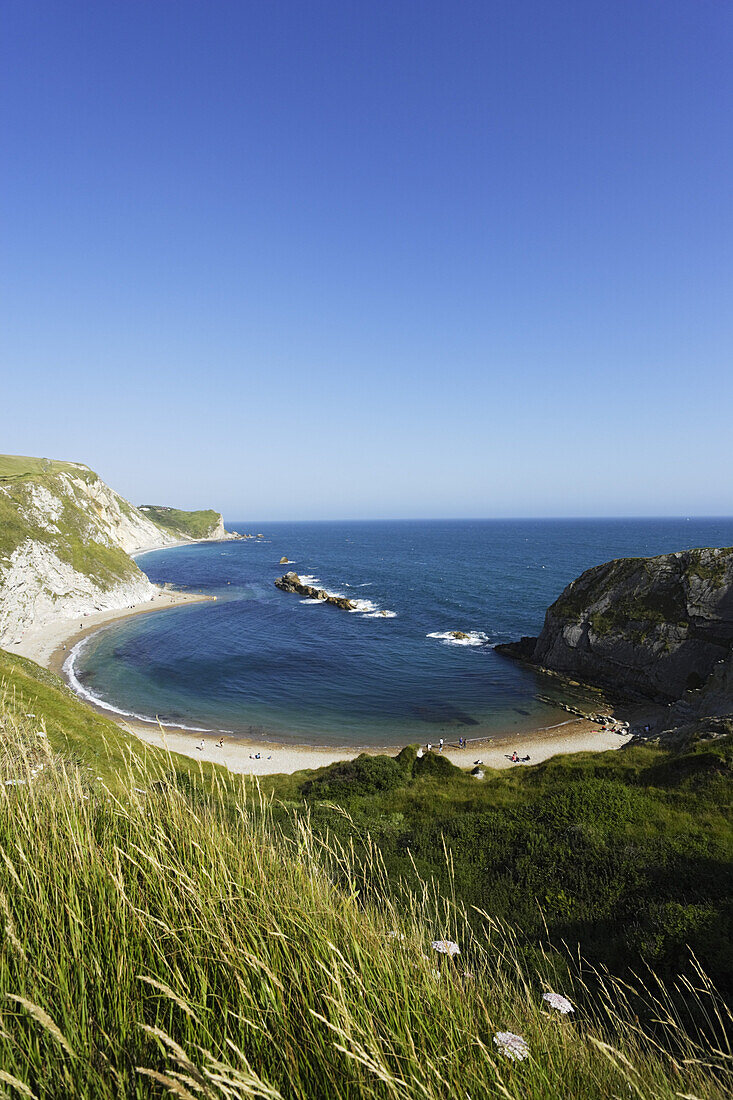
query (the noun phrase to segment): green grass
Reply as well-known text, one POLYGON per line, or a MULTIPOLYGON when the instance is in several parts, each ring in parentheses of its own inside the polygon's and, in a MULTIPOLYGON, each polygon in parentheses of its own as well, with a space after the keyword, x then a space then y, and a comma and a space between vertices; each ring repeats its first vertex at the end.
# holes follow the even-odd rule
POLYGON ((405 749, 396 759, 366 756, 312 773, 262 778, 262 788, 284 808, 307 806, 312 826, 320 835, 333 834, 358 854, 368 851, 367 838, 378 845, 388 873, 416 888, 419 878, 434 879, 443 891, 454 887, 464 903, 488 911, 518 928, 528 949, 546 935, 554 945, 578 945, 587 958, 623 973, 649 962, 668 978, 674 977, 689 944, 727 990, 733 991, 732 821, 733 736, 710 742, 701 740, 676 753, 648 745, 606 753, 560 756, 532 768, 486 772, 479 782, 434 754, 417 760, 413 749, 405 749), (445 845, 450 849, 453 879, 450 885, 444 859, 445 845))
POLYGON ((723 1099, 733 1087, 724 1005, 699 967, 687 989, 685 1006, 650 971, 626 984, 548 949, 538 951, 531 967, 522 962, 515 934, 486 911, 469 918, 463 906, 421 881, 412 892, 390 881, 374 845, 365 860, 314 830, 307 817, 291 813, 286 828, 279 826, 253 782, 191 773, 186 784, 172 780, 170 770, 129 756, 114 793, 62 754, 54 753, 23 718, 0 712, 5 735, 0 792, 0 917, 5 933, 0 954, 0 1087, 6 1096, 100 1100, 170 1096, 219 1100, 253 1097, 294 1100, 442 1100, 455 1097, 607 1100, 612 1097, 723 1099), (516 1064, 501 1054, 492 1038, 502 1030, 522 1035, 530 1057, 516 1064), (564 1018, 545 1009, 543 991, 560 991, 576 1005, 576 1014, 564 1018), (455 961, 433 953, 430 941, 447 938, 460 945, 455 961))
POLYGON ((213 510, 185 511, 161 506, 141 505, 140 510, 149 518, 165 529, 177 534, 196 539, 205 539, 219 522, 219 513, 213 510))
POLYGON ((294 1100, 436 1100, 449 1097, 606 1100, 611 1097, 723 1099, 733 1088, 726 1003, 687 948, 704 929, 703 955, 723 978, 726 960, 710 956, 720 936, 723 860, 731 855, 724 828, 733 756, 729 737, 706 741, 704 729, 677 753, 644 745, 631 751, 558 757, 532 769, 490 773, 480 784, 435 753, 421 759, 408 747, 397 758, 365 756, 318 771, 254 780, 143 746, 71 695, 58 678, 26 659, 0 653, 0 1095, 114 1100, 172 1095, 218 1100, 252 1096, 294 1100), (665 978, 665 954, 618 955, 619 925, 657 935, 675 963, 665 978), (528 1042, 531 1056, 520 1064, 505 1059, 492 1040, 496 1031, 514 1031, 528 1042), (550 988, 571 998, 577 1013, 563 1018, 545 1009, 541 994, 550 988), (430 942, 447 937, 461 946, 456 960, 438 958, 430 942), (579 904, 597 937, 573 936, 579 904), (655 903, 664 907, 664 926, 645 923, 655 903), (621 980, 606 966, 619 957, 625 965, 621 980), (629 894, 628 868, 644 889, 629 894))
POLYGON ((33 478, 44 475, 65 472, 80 474, 86 472, 90 472, 87 467, 77 463, 23 456, 9 455, 0 455, 0 484, 17 481, 26 478, 33 478))

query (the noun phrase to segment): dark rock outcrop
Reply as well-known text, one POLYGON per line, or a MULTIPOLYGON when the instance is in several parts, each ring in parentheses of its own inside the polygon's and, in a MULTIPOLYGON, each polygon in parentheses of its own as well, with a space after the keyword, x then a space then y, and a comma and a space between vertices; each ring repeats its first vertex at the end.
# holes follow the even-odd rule
POLYGON ((274 581, 277 587, 283 591, 297 594, 307 598, 317 600, 334 605, 345 610, 354 610, 356 606, 354 602, 346 598, 330 594, 324 589, 316 588, 301 581, 297 573, 290 571, 274 581))
POLYGON ((588 570, 570 584, 548 610, 540 637, 496 647, 497 651, 546 669, 621 692, 665 702, 684 700, 689 712, 722 714, 733 712, 733 548, 692 550, 650 558, 618 559, 588 570))

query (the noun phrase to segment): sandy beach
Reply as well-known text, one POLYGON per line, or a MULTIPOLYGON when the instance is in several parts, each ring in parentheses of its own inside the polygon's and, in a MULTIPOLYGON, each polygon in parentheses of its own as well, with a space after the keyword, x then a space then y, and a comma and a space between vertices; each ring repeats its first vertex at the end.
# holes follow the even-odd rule
POLYGON ((107 623, 140 614, 166 609, 184 604, 205 601, 213 598, 199 594, 160 590, 156 596, 144 602, 127 608, 100 611, 44 623, 27 629, 20 642, 7 647, 9 652, 26 657, 59 674, 68 651, 72 646, 107 623))
MULTIPOLYGON (((402 746, 382 747, 374 750, 322 748, 310 746, 294 746, 265 742, 249 742, 224 734, 224 744, 218 748, 219 733, 194 734, 179 730, 120 720, 120 725, 147 743, 193 758, 225 765, 232 772, 251 775, 279 774, 323 767, 340 760, 353 759, 361 750, 376 754, 396 755, 402 746)), ((602 751, 619 748, 630 740, 630 735, 603 731, 600 726, 584 719, 572 719, 561 726, 540 731, 528 731, 526 735, 471 741, 465 749, 446 744, 442 753, 457 766, 470 769, 480 760, 486 768, 498 769, 531 766, 558 754, 586 751, 602 751), (512 763, 510 758, 514 748, 522 756, 530 755, 530 763, 512 763)))
MULTIPOLYGON (((340 760, 351 759, 361 751, 393 755, 400 751, 401 745, 368 749, 357 747, 330 748, 304 745, 296 746, 265 741, 251 741, 215 731, 205 733, 185 731, 175 727, 129 720, 100 709, 107 718, 112 718, 121 727, 145 742, 189 757, 222 764, 235 773, 258 775, 285 773, 324 766, 340 760), (220 748, 217 743, 222 735, 225 741, 220 748)), ((555 725, 504 736, 470 739, 465 749, 446 741, 444 756, 461 768, 473 768, 479 760, 486 768, 526 767, 543 761, 554 755, 586 751, 603 751, 619 748, 630 740, 630 733, 617 733, 587 719, 571 717, 555 725), (529 762, 513 763, 511 757, 514 750, 522 757, 529 755, 529 762)), ((161 590, 154 598, 129 608, 96 612, 29 629, 19 643, 10 651, 30 658, 60 675, 69 650, 80 640, 109 623, 135 615, 170 609, 215 598, 200 594, 161 590)), ((653 719, 650 707, 647 713, 625 713, 620 716, 633 724, 653 719)))

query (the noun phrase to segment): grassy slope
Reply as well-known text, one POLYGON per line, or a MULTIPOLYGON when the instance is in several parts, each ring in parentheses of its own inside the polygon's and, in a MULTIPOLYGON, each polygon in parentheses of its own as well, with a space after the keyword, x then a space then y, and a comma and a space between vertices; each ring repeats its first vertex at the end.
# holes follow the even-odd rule
MULTIPOLYGON (((539 951, 530 965, 521 962, 511 933, 487 916, 469 923, 461 907, 424 889, 408 895, 383 876, 375 850, 355 863, 350 853, 322 840, 300 815, 280 829, 252 783, 192 767, 177 774, 166 760, 128 761, 123 734, 101 758, 95 742, 115 732, 61 690, 57 681, 31 663, 2 655, 4 675, 16 703, 0 707, 0 725, 4 732, 0 776, 26 779, 19 787, 0 782, 0 917, 5 933, 0 949, 0 1087, 5 1095, 113 1100, 169 1095, 217 1100, 257 1097, 269 1100, 406 1100, 496 1096, 549 1100, 559 1096, 597 1100, 629 1095, 667 1100, 683 1095, 719 1100, 731 1093, 731 1073, 721 1052, 720 1001, 701 975, 681 1016, 661 985, 621 986, 606 975, 604 990, 591 994, 581 967, 539 951), (528 1041, 531 1058, 517 1064, 500 1055, 492 1035, 508 1029, 528 1041), (540 995, 557 984, 578 1006, 572 1018, 548 1014, 540 995), (431 940, 445 936, 461 944, 457 961, 442 959, 431 951, 431 940), (42 707, 52 743, 65 751, 50 753, 35 732, 42 707), (656 1017, 654 1041, 646 1037, 636 1015, 656 1017), (110 783, 98 783, 91 772, 103 765, 110 768, 110 783), (31 699, 37 716, 26 720, 23 708, 31 699)), ((361 788, 388 784, 415 762, 407 753, 401 761, 354 766, 361 788)), ((413 781, 433 783, 424 796, 459 780, 440 762, 428 761, 413 781)), ((312 776, 310 792, 342 796, 349 769, 312 776)))
POLYGON ((205 538, 218 523, 219 514, 213 510, 185 511, 162 506, 141 505, 140 510, 149 518, 165 529, 175 534, 197 539, 205 538))
MULTIPOLYGON (((531 945, 548 933, 553 943, 581 944, 585 956, 620 971, 642 959, 668 974, 675 972, 688 944, 728 990, 733 987, 733 958, 731 954, 733 819, 731 812, 732 738, 701 742, 679 753, 648 746, 621 751, 558 757, 530 769, 490 772, 480 782, 435 755, 418 761, 410 748, 397 757, 365 757, 317 771, 261 778, 261 789, 273 802, 274 817, 285 824, 293 810, 306 810, 318 836, 334 835, 365 853, 367 835, 377 842, 390 878, 416 886, 418 878, 432 878, 445 890, 455 890, 462 901, 511 922, 531 945), (452 874, 446 866, 444 843, 451 852, 452 874)), ((0 650, 0 680, 8 711, 19 717, 31 712, 43 723, 53 748, 78 762, 85 773, 114 783, 130 757, 130 740, 116 725, 81 703, 57 677, 27 660, 0 650)), ((221 770, 148 749, 137 752, 188 783, 192 775, 211 778, 221 770)))
POLYGON ((618 972, 645 962, 672 977, 691 947, 728 989, 733 989, 732 823, 733 736, 712 743, 701 742, 678 754, 652 747, 558 757, 530 769, 486 773, 484 781, 477 781, 438 756, 417 760, 410 749, 396 758, 364 758, 307 775, 262 779, 263 789, 290 807, 307 802, 315 831, 332 833, 362 852, 366 833, 379 845, 389 876, 416 885, 418 877, 435 879, 443 890, 454 889, 463 901, 511 923, 531 946, 548 933, 553 943, 580 944, 585 956, 618 972), (450 850, 453 873, 449 877, 443 846, 450 850))

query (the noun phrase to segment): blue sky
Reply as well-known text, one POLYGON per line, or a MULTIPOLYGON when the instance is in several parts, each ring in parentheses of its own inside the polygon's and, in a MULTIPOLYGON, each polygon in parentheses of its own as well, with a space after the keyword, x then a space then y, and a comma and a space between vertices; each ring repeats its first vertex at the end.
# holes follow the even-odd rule
POLYGON ((64 0, 4 0, 1 46, 0 451, 84 460, 133 501, 219 507, 231 520, 359 517, 731 514, 733 392, 733 6, 720 0, 447 0, 267 0, 64 0))

